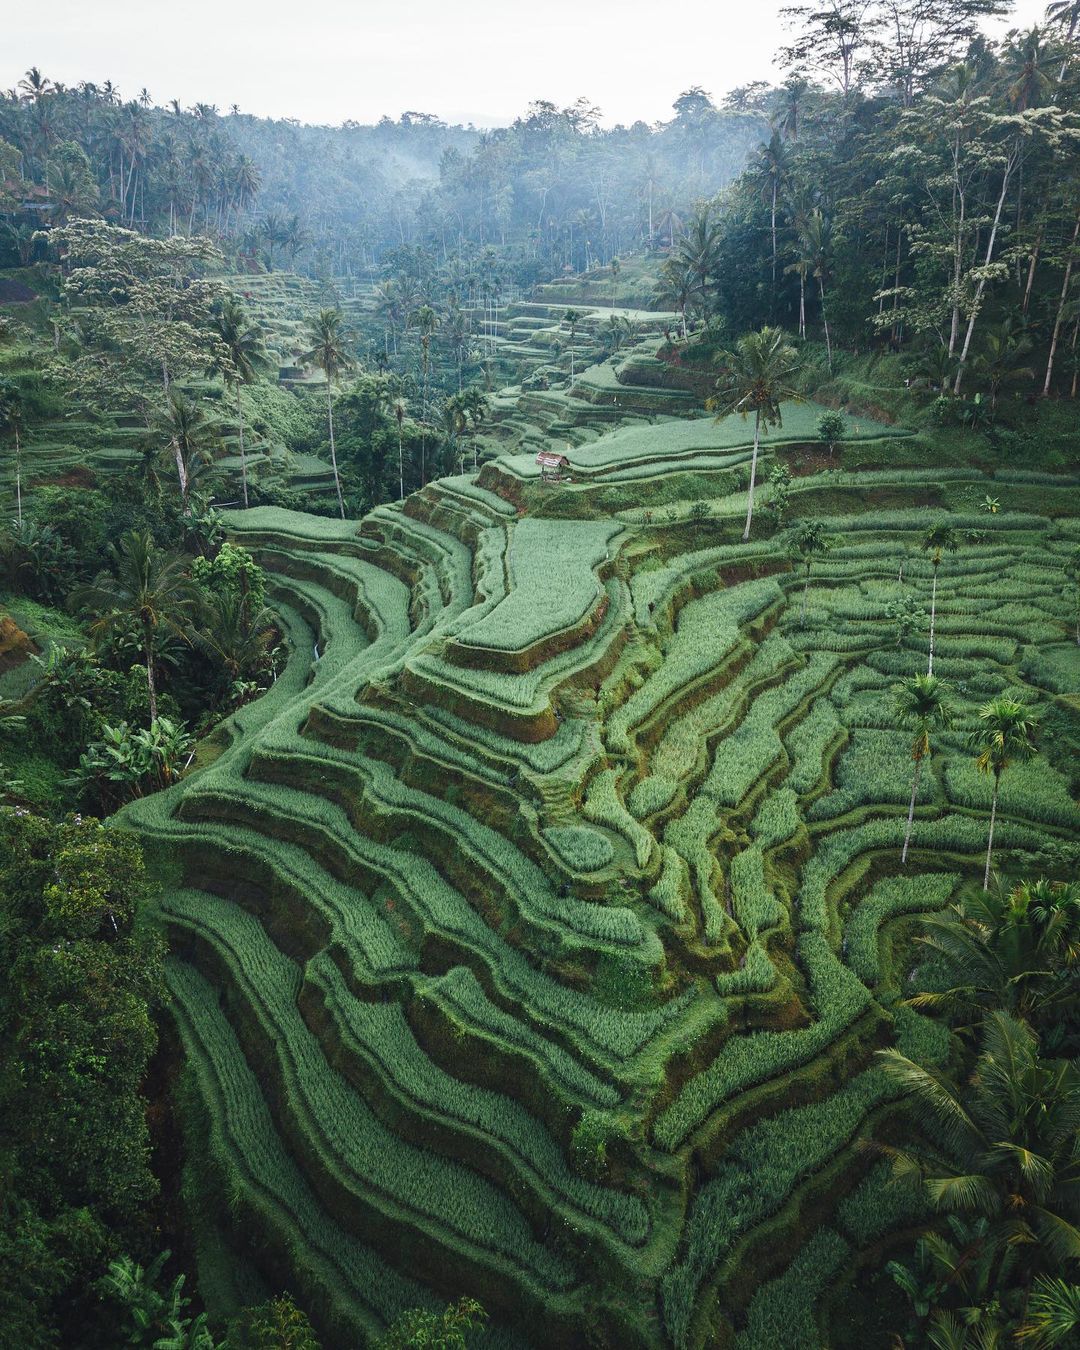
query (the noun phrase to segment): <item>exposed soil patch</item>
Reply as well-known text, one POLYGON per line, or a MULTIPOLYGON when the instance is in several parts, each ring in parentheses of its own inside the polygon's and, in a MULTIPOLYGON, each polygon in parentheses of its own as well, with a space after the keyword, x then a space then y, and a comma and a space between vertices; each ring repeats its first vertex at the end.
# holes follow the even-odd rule
POLYGON ((92 470, 86 466, 78 465, 72 467, 61 474, 37 478, 33 481, 35 486, 49 486, 83 488, 92 488, 96 486, 97 479, 92 470))
POLYGON ((32 640, 15 622, 9 615, 0 615, 0 676, 28 659, 31 653, 37 650, 32 640))
POLYGON ((806 477, 822 471, 841 467, 838 455, 830 456, 826 450, 809 450, 800 446, 779 447, 775 453, 788 467, 794 478, 806 477))
POLYGON ((30 303, 37 298, 36 292, 22 282, 14 279, 0 277, 0 304, 23 304, 30 303))

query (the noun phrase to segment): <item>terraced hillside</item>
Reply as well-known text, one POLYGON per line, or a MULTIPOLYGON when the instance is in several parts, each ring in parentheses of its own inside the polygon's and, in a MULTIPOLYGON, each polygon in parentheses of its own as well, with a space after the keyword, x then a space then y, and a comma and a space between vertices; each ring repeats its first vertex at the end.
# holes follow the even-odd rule
MULTIPOLYGON (((791 514, 825 515, 837 546, 814 567, 805 622, 800 622, 801 584, 779 537, 740 545, 745 428, 699 420, 620 430, 571 452, 573 484, 541 486, 527 456, 511 455, 349 523, 266 509, 231 515, 230 527, 267 569, 292 656, 270 693, 232 718, 213 758, 176 787, 128 809, 168 883, 160 907, 173 944, 168 981, 192 1080, 186 1097, 192 1194, 201 1188, 199 1288, 225 1308, 238 1271, 295 1290, 335 1347, 374 1337, 403 1308, 473 1294, 493 1314, 487 1344, 768 1347, 821 1345, 824 1299, 914 1216, 904 1199, 882 1189, 862 1140, 898 1129, 896 1091, 872 1057, 890 1043, 931 1061, 949 1053, 940 1027, 898 1004, 908 969, 910 920, 979 883, 990 796, 964 742, 980 702, 1005 688, 1027 688, 1044 703, 1080 692, 1080 666, 1066 631, 1060 560, 1076 539, 1075 482, 1013 476, 1009 497, 1026 505, 990 517, 969 506, 991 486, 975 472, 821 475, 796 481, 791 514), (895 728, 890 685, 925 668, 925 632, 898 642, 886 608, 902 595, 928 602, 932 566, 917 541, 945 507, 966 542, 939 570, 937 669, 951 683, 961 716, 922 776, 909 866, 898 859, 910 784, 909 736, 895 728), (707 519, 686 509, 707 488, 707 519)), ((1002 779, 998 857, 1059 865, 1075 844, 1080 816, 1065 779, 1041 757, 1002 779)))

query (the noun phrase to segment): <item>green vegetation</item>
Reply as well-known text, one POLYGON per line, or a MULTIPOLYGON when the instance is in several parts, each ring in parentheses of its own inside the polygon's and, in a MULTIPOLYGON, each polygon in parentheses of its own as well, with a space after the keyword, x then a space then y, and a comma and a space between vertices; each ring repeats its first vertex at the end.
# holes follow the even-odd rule
POLYGON ((606 131, 589 105, 534 104, 513 126, 481 135, 416 114, 375 127, 312 128, 55 86, 36 69, 0 100, 0 938, 8 980, 1 998, 0 1332, 32 1350, 125 1343, 203 1349, 592 1346, 607 1350, 1069 1343, 1076 1330, 1080 740, 1076 167, 1080 85, 1075 5, 1053 5, 1045 34, 971 38, 998 0, 789 7, 783 87, 680 95, 671 123, 606 131))

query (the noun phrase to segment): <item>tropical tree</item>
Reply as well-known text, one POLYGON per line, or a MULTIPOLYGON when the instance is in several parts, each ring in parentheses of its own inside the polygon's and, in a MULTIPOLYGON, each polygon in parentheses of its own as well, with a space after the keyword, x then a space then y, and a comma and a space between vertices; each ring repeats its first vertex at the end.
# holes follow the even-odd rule
POLYGON ((154 639, 161 629, 187 638, 200 598, 197 586, 186 572, 183 557, 158 550, 150 533, 132 530, 123 535, 117 544, 109 546, 109 566, 100 572, 93 583, 76 593, 76 601, 96 615, 90 627, 91 635, 96 638, 134 626, 139 631, 146 666, 151 726, 157 719, 157 691, 154 667, 154 639))
POLYGON ((743 537, 744 542, 750 538, 761 431, 782 426, 782 401, 800 398, 790 381, 797 368, 797 352, 788 344, 783 329, 767 326, 740 338, 734 350, 721 352, 716 359, 720 369, 713 395, 706 405, 717 414, 717 421, 737 413, 745 420, 752 413, 754 417, 754 435, 746 519, 743 537))
POLYGON ((234 591, 226 591, 211 596, 205 605, 202 623, 196 637, 199 644, 221 668, 231 695, 266 672, 275 635, 275 621, 273 613, 265 607, 252 604, 244 594, 234 591))
POLYGON ((822 414, 818 420, 816 431, 818 440, 827 446, 830 457, 834 455, 836 446, 844 437, 847 427, 847 421, 842 412, 835 410, 828 410, 822 414))
POLYGON ((690 294, 696 296, 703 314, 708 315, 710 308, 711 292, 720 267, 721 223, 718 213, 711 203, 703 203, 696 207, 684 231, 677 239, 670 257, 670 270, 673 275, 682 275, 688 278, 690 294))
POLYGON ((1080 890, 1077 885, 1040 879, 1021 881, 1010 890, 999 887, 966 899, 943 913, 926 917, 920 941, 930 952, 941 977, 932 990, 919 992, 908 1000, 911 1006, 960 1022, 963 1027, 978 1026, 991 1011, 1002 1010, 1033 1025, 1045 1043, 1063 1044, 1080 1030, 1080 890))
POLYGON ((1031 1346, 1033 1350, 1052 1350, 1056 1347, 1074 1344, 1080 1331, 1080 1286, 1058 1278, 1039 1277, 1033 1285, 1023 1322, 1017 1334, 1017 1339, 1031 1346))
POLYGON ((287 245, 290 236, 289 223, 276 213, 268 213, 263 220, 261 228, 261 233, 267 244, 267 270, 273 272, 274 252, 276 247, 287 245))
POLYGON ((818 283, 820 308, 827 353, 828 367, 831 372, 833 363, 832 346, 826 306, 826 281, 830 274, 832 247, 832 224, 820 208, 814 208, 809 214, 797 220, 796 227, 799 249, 798 267, 805 267, 818 283))
POLYGON ((986 703, 979 711, 980 725, 973 737, 973 745, 976 751, 976 765, 979 771, 993 775, 992 798, 983 886, 985 892, 989 887, 996 813, 1001 777, 1010 765, 1030 758, 1035 752, 1034 738, 1037 724, 1030 708, 1015 698, 1003 695, 986 703))
POLYGON ((399 456, 399 500, 403 500, 404 496, 403 471, 403 427, 407 409, 403 399, 398 398, 393 401, 392 410, 396 422, 399 456))
POLYGON ((920 777, 923 763, 932 754, 931 736, 937 731, 946 729, 952 724, 953 713, 947 698, 947 688, 943 681, 932 675, 910 677, 894 687, 894 706, 899 724, 915 733, 911 746, 911 756, 915 766, 901 861, 907 862, 920 777))
POLYGON ((214 1350, 214 1340, 206 1325, 206 1314, 199 1314, 193 1318, 187 1311, 191 1301, 183 1295, 185 1276, 180 1273, 162 1293, 163 1269, 170 1253, 166 1251, 161 1253, 149 1267, 145 1269, 126 1255, 112 1261, 101 1283, 102 1294, 122 1305, 123 1314, 122 1326, 125 1344, 132 1346, 167 1346, 182 1350, 214 1350))
POLYGON ((662 263, 656 288, 657 298, 661 304, 672 306, 679 312, 682 338, 686 341, 688 334, 686 311, 693 294, 693 278, 683 263, 671 255, 662 263))
POLYGON ((805 574, 800 611, 800 626, 804 625, 807 611, 808 589, 812 565, 815 558, 823 556, 833 547, 834 540, 826 534, 824 523, 818 520, 808 520, 800 523, 793 531, 789 540, 789 555, 795 562, 803 565, 805 574))
POLYGON ((972 366, 976 373, 983 376, 991 393, 991 413, 996 413, 1000 392, 1007 385, 1034 377, 1034 370, 1029 366, 1021 363, 1033 348, 1028 334, 1016 330, 1013 320, 1009 319, 986 332, 982 340, 982 349, 973 360, 972 366))
POLYGON ((1055 1275, 1065 1264, 1080 1260, 1080 1160, 1076 1146, 1077 1120, 1080 1115, 1080 1069, 1075 1062, 1043 1058, 1036 1034, 1023 1022, 1000 1010, 992 1012, 983 1025, 980 1053, 967 1083, 956 1083, 943 1071, 921 1066, 894 1048, 878 1052, 883 1067, 931 1118, 942 1144, 890 1149, 895 1178, 918 1183, 936 1212, 981 1222, 971 1258, 988 1254, 992 1261, 986 1287, 1000 1296, 999 1274, 1007 1258, 1014 1262, 1015 1277, 1023 1289, 1038 1275, 1055 1275))
POLYGON ((356 364, 348 345, 343 313, 339 309, 325 309, 308 322, 308 339, 313 346, 302 358, 305 365, 318 367, 326 378, 329 440, 331 459, 340 516, 344 521, 345 509, 335 445, 333 414, 333 396, 335 383, 356 364))
POLYGON ((777 230, 777 217, 780 194, 788 173, 787 150, 779 130, 774 128, 769 141, 761 144, 753 170, 754 175, 760 183, 762 192, 768 203, 770 211, 771 262, 771 279, 774 292, 776 287, 778 255, 777 230))
POLYGON ((205 274, 223 265, 223 256, 207 237, 155 239, 98 221, 76 219, 50 230, 49 243, 63 258, 62 286, 66 298, 78 311, 82 354, 58 371, 78 391, 88 387, 104 402, 131 402, 132 376, 159 380, 166 396, 175 377, 190 371, 204 370, 214 359, 217 340, 213 313, 223 298, 221 283, 205 274))
POLYGON ((933 669, 936 611, 936 601, 939 568, 944 552, 956 552, 959 543, 957 533, 947 522, 941 521, 926 531, 922 540, 922 548, 930 553, 933 572, 931 611, 930 615, 928 675, 933 675, 933 669))
POLYGON ((175 387, 168 392, 164 411, 160 419, 161 433, 176 465, 184 514, 188 514, 190 494, 193 483, 212 461, 212 452, 220 443, 217 428, 200 404, 186 396, 175 387))
POLYGON ((439 318, 436 312, 430 305, 424 304, 416 311, 415 320, 420 336, 422 359, 423 399, 421 426, 421 486, 426 482, 426 429, 429 413, 430 349, 432 337, 439 326, 439 318))
POLYGON ((248 486, 245 443, 245 430, 241 386, 254 382, 258 369, 266 364, 266 354, 261 327, 248 322, 240 304, 230 296, 222 305, 215 317, 215 326, 220 344, 217 349, 218 359, 212 367, 235 391, 244 507, 248 507, 248 486))
POLYGON ((434 1350, 465 1350, 472 1333, 480 1331, 487 1319, 487 1314, 482 1305, 471 1298, 463 1297, 454 1304, 449 1305, 439 1312, 419 1308, 407 1310, 389 1328, 377 1345, 377 1350, 407 1350, 418 1347, 430 1347, 434 1350))
POLYGON ((574 345, 576 332, 581 317, 579 311, 568 307, 562 316, 563 322, 567 324, 570 338, 569 347, 571 369, 570 376, 570 389, 573 389, 575 381, 575 350, 574 345))

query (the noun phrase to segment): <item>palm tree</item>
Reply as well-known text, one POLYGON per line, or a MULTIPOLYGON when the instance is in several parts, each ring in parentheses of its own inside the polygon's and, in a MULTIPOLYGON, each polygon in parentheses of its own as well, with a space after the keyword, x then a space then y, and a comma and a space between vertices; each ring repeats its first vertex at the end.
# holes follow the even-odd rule
POLYGON ((1069 64, 1069 51, 1080 20, 1080 0, 1051 0, 1046 9, 1046 20, 1048 24, 1065 29, 1064 40, 1066 52, 1058 77, 1059 84, 1063 81, 1069 64))
POLYGON ((329 441, 334 479, 341 520, 345 520, 345 509, 336 455, 333 418, 333 391, 336 381, 356 364, 347 344, 343 315, 339 309, 326 309, 308 322, 308 339, 313 346, 302 358, 305 365, 318 367, 326 377, 329 441))
POLYGON ((932 599, 929 634, 929 657, 927 674, 932 676, 933 670, 938 574, 943 552, 955 552, 958 547, 958 540, 955 530, 943 520, 926 531, 922 540, 923 549, 930 552, 933 570, 932 599))
POLYGON ((901 861, 906 865, 912 832, 914 813, 923 761, 931 755, 931 735, 934 731, 947 729, 952 723, 952 710, 946 699, 947 690, 944 682, 932 675, 920 676, 916 674, 894 687, 894 706, 899 724, 916 732, 911 747, 911 756, 915 766, 901 861))
POLYGON ((1075 1345, 1077 1336, 1080 1332, 1080 1285, 1070 1284, 1059 1278, 1039 1277, 1033 1285, 1023 1323, 1017 1334, 1017 1339, 1031 1344, 1034 1350, 1054 1350, 1054 1347, 1075 1345))
POLYGON ((466 415, 466 430, 472 430, 473 468, 476 472, 478 460, 478 450, 476 436, 480 426, 487 416, 490 410, 489 400, 485 393, 476 386, 471 386, 461 395, 463 407, 466 415))
POLYGON ((782 328, 766 326, 739 339, 734 350, 722 352, 717 357, 720 370, 715 393, 707 402, 708 408, 717 412, 717 421, 737 412, 744 419, 752 412, 755 418, 753 448, 746 520, 743 535, 744 542, 750 538, 761 430, 773 426, 782 427, 782 401, 798 399, 799 395, 790 384, 790 379, 797 367, 796 352, 787 342, 782 328))
POLYGON ((312 238, 311 234, 303 224, 298 214, 294 213, 286 223, 284 233, 283 242, 290 255, 294 267, 297 254, 310 244, 312 238))
POLYGON ((1008 1254, 1024 1284, 1040 1273, 1053 1273, 1080 1257, 1080 1162, 1076 1146, 1077 1120, 1080 1116, 1080 1069, 1075 1062, 1043 1058, 1036 1034, 1024 1023, 999 1010, 992 1012, 983 1025, 981 1051, 968 1082, 960 1086, 943 1072, 921 1066, 894 1049, 878 1052, 884 1068, 931 1117, 943 1145, 890 1150, 895 1177, 919 1182, 935 1211, 983 1220, 974 1257, 990 1254, 993 1261, 987 1287, 997 1293, 998 1276, 1008 1254))
POLYGON ((617 282, 620 269, 620 262, 617 256, 613 256, 610 265, 612 277, 612 297, 611 306, 613 310, 616 304, 617 282))
POLYGON ((268 213, 262 223, 261 232, 266 241, 268 253, 267 264, 268 271, 273 271, 273 257, 275 247, 279 245, 287 245, 289 238, 289 224, 281 217, 274 213, 268 213))
POLYGON ((830 332, 827 317, 825 283, 829 273, 832 240, 831 223, 817 207, 796 224, 801 255, 795 269, 804 268, 819 282, 819 295, 829 371, 832 372, 832 353, 830 332))
POLYGON ((423 403, 421 423, 421 483, 426 482, 426 428, 429 410, 430 343, 433 335, 439 325, 439 317, 430 305, 424 304, 416 312, 416 321, 420 336, 422 355, 423 387, 423 403))
POLYGON ((214 325, 219 343, 218 358, 214 363, 214 368, 235 391, 244 507, 248 507, 248 488, 241 385, 253 383, 258 368, 266 364, 266 356, 261 327, 248 323, 241 305, 231 296, 222 305, 215 317, 214 325))
POLYGON ((150 533, 132 530, 123 535, 117 545, 109 545, 110 566, 99 573, 93 584, 76 593, 76 601, 98 615, 89 630, 96 637, 135 623, 141 636, 146 668, 151 726, 157 719, 157 694, 154 670, 153 647, 155 633, 161 628, 187 638, 190 618, 198 605, 199 595, 197 586, 185 572, 185 561, 180 555, 158 551, 150 533))
POLYGON ((1060 1043, 1079 1030, 1075 974, 1080 957, 1080 888, 1076 885, 1039 879, 1021 881, 1009 893, 998 887, 924 920, 925 931, 920 940, 933 954, 934 965, 942 971, 941 988, 917 994, 908 1001, 910 1006, 971 1025, 981 1023, 990 1011, 1004 1010, 1060 1043))
POLYGON ((216 426, 212 423, 203 408, 174 387, 169 391, 165 409, 160 421, 161 430, 176 465, 181 493, 183 514, 188 514, 191 487, 198 474, 211 462, 211 452, 219 443, 216 426))
POLYGON ((793 532, 789 541, 789 555, 793 561, 802 563, 805 568, 805 574, 800 613, 800 626, 804 625, 807 611, 808 589, 813 559, 822 556, 833 547, 833 540, 825 532, 824 523, 818 520, 809 520, 801 523, 793 532))
POLYGON ((682 337, 685 342, 688 334, 686 312, 692 296, 693 282, 691 275, 683 264, 673 257, 669 257, 661 264, 659 278, 656 286, 657 298, 663 304, 672 306, 680 313, 682 337))
POLYGON ((1007 319, 995 328, 989 329, 983 339, 983 350, 974 358, 973 367, 985 377, 991 393, 991 414, 996 413, 999 394, 1005 385, 1025 379, 1035 378, 1032 367, 1020 364, 1022 360, 1032 349, 1032 343, 1024 332, 1017 332, 1013 320, 1007 319))
POLYGON ((253 612, 247 596, 232 590, 213 596, 206 608, 203 625, 197 636, 199 644, 221 667, 230 686, 253 677, 265 668, 275 629, 275 617, 269 609, 261 607, 253 612))
POLYGON ((570 389, 573 389, 575 381, 575 356, 574 343, 577 327, 581 317, 579 311, 567 307, 562 317, 564 323, 568 324, 570 335, 570 342, 569 347, 571 368, 570 377, 570 389))
POLYGON ((401 398, 397 398, 392 405, 392 409, 397 425, 399 452, 399 500, 403 500, 404 496, 403 477, 403 425, 407 410, 404 402, 401 398))
POLYGON ((801 192, 788 196, 785 206, 785 214, 791 233, 790 247, 794 250, 795 260, 784 268, 784 275, 798 275, 800 284, 799 311, 799 339, 806 339, 806 299, 807 279, 813 275, 814 263, 804 244, 804 236, 813 207, 808 197, 801 192))
POLYGON ((696 207, 684 231, 675 243, 670 260, 675 267, 691 278, 692 288, 697 292, 703 313, 708 313, 709 287, 720 266, 719 254, 721 237, 720 221, 711 203, 704 203, 696 207))
POLYGON ((978 711, 981 725, 973 737, 978 771, 994 775, 983 890, 988 890, 989 886, 997 802, 1001 777, 1011 763, 1027 761, 1035 752, 1034 737, 1037 725, 1030 708, 1016 699, 1005 695, 989 701, 978 711))
POLYGON ((760 145, 757 154, 756 176, 760 179, 763 193, 770 206, 772 284, 775 292, 778 254, 777 243, 777 210, 780 191, 788 171, 787 152, 779 130, 773 129, 770 140, 760 145))
POLYGON ((22 96, 30 102, 37 103, 54 91, 53 82, 42 74, 38 67, 32 66, 18 83, 17 89, 22 96))

